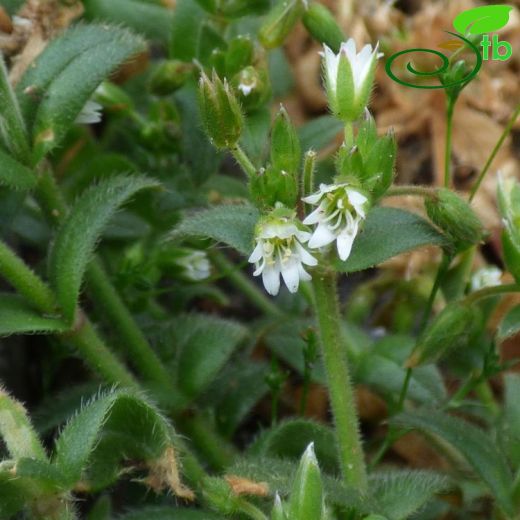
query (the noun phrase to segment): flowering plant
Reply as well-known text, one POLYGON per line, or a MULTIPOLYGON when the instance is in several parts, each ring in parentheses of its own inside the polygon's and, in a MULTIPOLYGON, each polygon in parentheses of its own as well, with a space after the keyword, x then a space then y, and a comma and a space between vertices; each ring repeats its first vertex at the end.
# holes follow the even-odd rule
MULTIPOLYGON (((0 517, 45 519, 146 519, 361 520, 455 518, 516 519, 520 510, 520 377, 510 370, 517 360, 500 356, 502 345, 520 332, 520 311, 503 296, 520 292, 520 184, 513 176, 497 175, 501 236, 494 238, 471 204, 484 179, 495 176, 489 165, 515 125, 520 107, 509 117, 488 161, 467 194, 456 192, 451 150, 453 112, 463 88, 447 90, 444 185, 403 184, 399 132, 378 128, 378 103, 371 104, 379 61, 392 44, 375 22, 349 39, 325 4, 308 0, 189 0, 8 0, 0 6, 0 315, 0 517), (316 44, 311 57, 321 61, 324 99, 330 114, 298 118, 284 43, 296 34, 299 21, 316 44), (427 469, 403 469, 412 445, 428 456, 427 469), (357 35, 375 36, 360 49, 357 35), (501 254, 489 247, 501 241, 501 254)), ((454 51, 446 75, 467 66, 462 48, 454 51)))

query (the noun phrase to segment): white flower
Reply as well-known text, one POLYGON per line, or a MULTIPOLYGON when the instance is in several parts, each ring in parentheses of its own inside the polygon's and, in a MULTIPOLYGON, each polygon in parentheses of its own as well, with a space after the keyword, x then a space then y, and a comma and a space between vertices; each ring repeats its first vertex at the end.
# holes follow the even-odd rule
POLYGON ((309 225, 318 224, 308 244, 311 249, 323 247, 335 241, 337 242, 337 248, 340 259, 344 261, 349 257, 353 243, 359 229, 360 222, 365 219, 368 202, 367 197, 357 190, 350 187, 348 183, 327 185, 321 184, 318 192, 302 199, 306 203, 318 206, 302 223, 309 225))
POLYGON ((77 117, 75 122, 78 124, 93 124, 101 122, 102 118, 102 106, 98 103, 89 99, 85 105, 80 113, 77 117))
POLYGON ((183 275, 191 281, 199 281, 207 279, 211 273, 211 265, 205 252, 201 251, 190 251, 177 260, 177 264, 184 269, 183 275))
POLYGON ((490 266, 479 269, 472 275, 471 282, 471 291, 473 292, 486 287, 495 286, 501 284, 502 271, 497 267, 493 266, 490 266))
POLYGON ((374 48, 369 44, 365 45, 358 54, 354 40, 352 38, 342 43, 338 54, 334 53, 328 46, 324 44, 324 52, 320 53, 324 60, 324 74, 330 108, 340 118, 352 121, 360 117, 367 105, 374 78, 377 59, 383 55, 378 52, 378 43, 374 48))
POLYGON ((278 294, 280 286, 280 273, 290 293, 295 293, 298 289, 300 280, 309 281, 312 277, 304 270, 304 265, 311 266, 317 265, 317 260, 301 245, 309 240, 310 233, 301 230, 292 218, 286 217, 277 217, 269 216, 258 224, 256 231, 256 245, 249 259, 249 263, 254 263, 256 268, 254 276, 262 275, 263 284, 267 292, 274 296, 278 294))

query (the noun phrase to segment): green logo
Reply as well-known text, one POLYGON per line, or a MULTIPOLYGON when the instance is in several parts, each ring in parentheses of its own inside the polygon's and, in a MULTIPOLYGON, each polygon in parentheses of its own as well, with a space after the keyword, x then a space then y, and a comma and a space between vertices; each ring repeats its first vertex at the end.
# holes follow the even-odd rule
POLYGON ((498 40, 498 35, 494 34, 491 40, 487 33, 494 32, 505 26, 509 20, 509 14, 513 7, 506 5, 491 5, 478 7, 464 11, 455 18, 453 24, 458 33, 447 31, 446 32, 458 39, 444 42, 439 46, 455 49, 451 58, 465 50, 471 51, 475 56, 476 60, 473 68, 462 77, 450 82, 442 82, 442 76, 449 71, 451 61, 448 56, 439 51, 425 48, 417 48, 405 50, 392 55, 386 62, 386 71, 389 77, 400 84, 414 88, 427 89, 443 89, 458 86, 463 86, 478 74, 484 60, 493 60, 505 61, 512 56, 512 48, 510 42, 498 40), (429 85, 413 83, 398 78, 392 71, 393 63, 400 57, 410 53, 424 53, 437 56, 441 61, 440 65, 433 71, 419 71, 410 61, 406 65, 406 70, 419 79, 441 78, 441 85, 429 85), (481 34, 482 36, 478 45, 482 47, 482 53, 476 45, 481 34))

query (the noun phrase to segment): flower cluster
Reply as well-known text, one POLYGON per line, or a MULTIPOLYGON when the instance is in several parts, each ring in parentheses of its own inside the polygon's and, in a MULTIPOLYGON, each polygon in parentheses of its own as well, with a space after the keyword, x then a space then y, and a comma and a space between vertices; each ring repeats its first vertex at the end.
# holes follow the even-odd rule
MULTIPOLYGON (((303 197, 302 201, 315 209, 300 222, 296 217, 295 211, 287 208, 292 205, 273 188, 280 184, 285 191, 285 184, 281 185, 282 177, 277 173, 280 168, 271 168, 272 173, 263 184, 267 186, 262 192, 258 186, 261 179, 252 179, 253 195, 259 195, 267 207, 276 201, 275 209, 262 218, 256 229, 254 249, 248 261, 256 265, 254 276, 262 276, 263 284, 270 295, 278 294, 282 278, 290 292, 297 292, 301 280, 308 281, 312 278, 305 268, 317 266, 318 262, 316 253, 325 254, 334 242, 339 258, 344 262, 350 257, 354 241, 366 217, 371 201, 368 196, 355 180, 357 172, 342 172, 332 184, 321 184, 317 192, 303 197)), ((324 74, 330 108, 334 114, 348 124, 356 120, 365 112, 373 82, 376 63, 379 56, 377 49, 367 45, 357 54, 354 41, 351 39, 341 45, 338 55, 325 45, 323 54, 324 74)), ((273 132, 272 161, 276 167, 278 155, 294 157, 296 162, 290 168, 295 169, 299 162, 299 151, 289 154, 294 147, 294 133, 285 128, 289 124, 280 116, 273 132)), ((350 171, 350 163, 346 164, 347 157, 343 162, 350 171)), ((381 170, 378 166, 377 176, 381 177, 381 170)), ((377 147, 375 134, 372 143, 377 147)), ((361 159, 357 159, 357 165, 362 164, 361 159)))

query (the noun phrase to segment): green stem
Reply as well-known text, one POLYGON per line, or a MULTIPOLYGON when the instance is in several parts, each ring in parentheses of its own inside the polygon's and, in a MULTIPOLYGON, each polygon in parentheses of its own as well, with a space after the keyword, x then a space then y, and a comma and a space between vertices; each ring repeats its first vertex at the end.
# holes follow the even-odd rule
POLYGON ((367 490, 367 478, 366 469, 360 436, 358 416, 355 408, 354 393, 350 378, 344 343, 342 339, 341 318, 337 293, 336 275, 334 271, 316 271, 313 277, 314 299, 315 311, 319 328, 319 333, 328 385, 332 410, 335 422, 339 451, 339 459, 345 483, 354 486, 361 491, 367 490))
POLYGON ((516 108, 506 126, 503 132, 492 151, 492 152, 472 188, 470 193, 469 200, 471 202, 476 194, 482 182, 490 168, 496 156, 502 145, 510 133, 517 119, 520 115, 520 103, 516 108))
POLYGON ((95 258, 88 267, 86 278, 87 278, 88 288, 94 302, 102 308, 104 318, 110 322, 120 337, 121 343, 125 345, 134 366, 147 380, 156 384, 171 395, 175 394, 170 375, 138 326, 116 290, 110 281, 106 272, 100 260, 95 258))
POLYGON ((463 301, 467 304, 472 304, 478 301, 478 300, 487 298, 502 294, 520 292, 520 285, 516 284, 505 284, 507 285, 502 285, 487 287, 474 292, 468 295, 463 301))
POLYGON ((3 57, 0 53, 0 111, 3 121, 0 127, 0 133, 7 147, 18 160, 26 165, 30 160, 30 150, 27 131, 20 109, 17 99, 9 82, 8 75, 3 57))
POLYGON ((56 313, 57 307, 54 295, 50 288, 33 272, 15 252, 0 240, 0 274, 22 295, 30 302, 30 304, 43 313, 50 314, 56 313))
POLYGON ((444 186, 449 189, 451 182, 451 166, 452 144, 453 116, 456 100, 452 97, 447 97, 446 118, 446 134, 445 153, 444 176, 444 186))
POLYGON ((389 197, 406 195, 419 196, 425 198, 430 198, 436 196, 436 188, 431 187, 427 186, 407 185, 400 186, 393 186, 386 192, 385 197, 389 197))
POLYGON ((244 151, 238 144, 230 151, 235 159, 249 178, 253 177, 257 174, 257 170, 244 151))
POLYGON ((487 380, 483 380, 475 386, 475 392, 478 397, 483 404, 488 408, 493 417, 498 417, 500 413, 500 409, 494 397, 493 392, 489 383, 487 380))
POLYGON ((244 295, 260 310, 266 314, 272 316, 281 316, 282 312, 253 282, 242 273, 238 266, 229 261, 225 255, 217 251, 210 251, 209 256, 214 265, 221 271, 240 292, 244 295))
POLYGON ((315 171, 316 159, 317 155, 315 151, 310 150, 306 152, 304 160, 303 177, 303 197, 310 195, 314 192, 314 175, 315 171))
POLYGON ((139 385, 123 364, 119 360, 107 347, 98 335, 93 326, 86 316, 83 315, 78 318, 84 320, 77 329, 71 333, 67 333, 61 336, 62 341, 71 343, 80 353, 82 357, 91 368, 105 379, 108 383, 120 385, 131 388, 138 389, 139 385))
POLYGON ((208 423, 198 414, 178 416, 176 424, 181 433, 190 439, 191 444, 195 446, 212 468, 217 471, 222 471, 231 465, 237 454, 233 449, 231 444, 227 442, 218 435, 213 428, 208 428, 208 423))
POLYGON ((49 222, 54 226, 58 225, 60 221, 64 218, 67 213, 67 206, 53 175, 51 171, 46 167, 41 170, 38 184, 36 188, 36 197, 41 208, 49 222))

